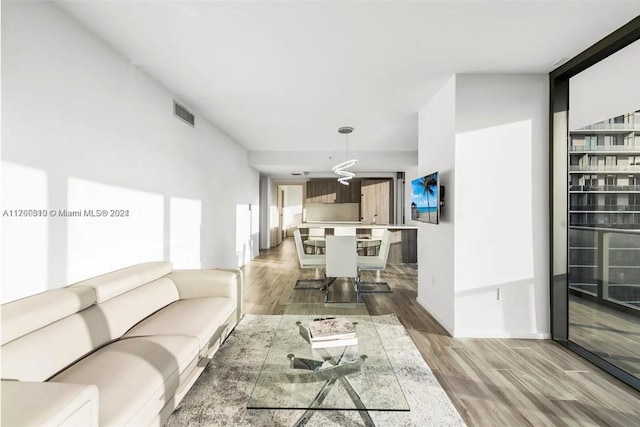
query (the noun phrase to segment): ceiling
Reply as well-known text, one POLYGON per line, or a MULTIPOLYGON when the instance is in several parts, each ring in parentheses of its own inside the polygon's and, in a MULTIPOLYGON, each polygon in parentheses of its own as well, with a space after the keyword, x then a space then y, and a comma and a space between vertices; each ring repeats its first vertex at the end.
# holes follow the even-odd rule
POLYGON ((249 150, 250 164, 265 173, 285 176, 291 172, 326 171, 338 156, 344 155, 345 137, 337 133, 338 126, 354 126, 348 145, 355 157, 368 158, 368 163, 361 161, 355 171, 388 172, 406 169, 407 161, 417 164, 418 135, 417 113, 451 73, 549 73, 558 60, 574 56, 640 14, 640 0, 616 1, 480 1, 222 1, 59 1, 55 2, 66 12, 175 94, 176 98, 249 150))

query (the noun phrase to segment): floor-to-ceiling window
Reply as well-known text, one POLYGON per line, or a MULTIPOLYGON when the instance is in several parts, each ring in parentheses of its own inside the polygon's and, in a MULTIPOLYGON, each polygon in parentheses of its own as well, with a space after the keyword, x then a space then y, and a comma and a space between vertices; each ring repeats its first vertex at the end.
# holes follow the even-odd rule
POLYGON ((640 186, 636 178, 640 171, 640 121, 640 16, 625 26, 551 73, 551 133, 551 200, 552 274, 551 281, 553 338, 569 347, 634 387, 640 390, 640 203, 640 186))

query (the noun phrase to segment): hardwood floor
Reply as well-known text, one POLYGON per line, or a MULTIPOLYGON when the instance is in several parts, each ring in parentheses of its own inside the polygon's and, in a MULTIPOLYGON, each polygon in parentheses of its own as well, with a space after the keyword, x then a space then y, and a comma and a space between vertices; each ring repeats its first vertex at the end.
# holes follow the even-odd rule
MULTIPOLYGON (((365 295, 363 299, 371 315, 396 314, 467 424, 478 426, 640 426, 640 394, 563 347, 550 340, 480 339, 453 339, 416 301, 417 271, 409 265, 390 265, 380 277, 394 289, 392 294, 365 295)), ((260 256, 244 268, 245 279, 244 312, 255 314, 282 314, 289 301, 320 299, 320 291, 294 291, 293 287, 297 278, 314 276, 315 270, 303 270, 299 268, 294 242, 287 238, 279 247, 261 252, 260 256)), ((362 279, 371 280, 376 276, 367 273, 362 279)))

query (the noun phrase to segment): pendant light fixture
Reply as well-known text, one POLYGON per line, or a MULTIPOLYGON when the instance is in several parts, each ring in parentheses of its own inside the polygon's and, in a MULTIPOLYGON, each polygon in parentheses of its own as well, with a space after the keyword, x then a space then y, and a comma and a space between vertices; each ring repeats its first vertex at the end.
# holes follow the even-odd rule
MULTIPOLYGON (((333 167, 331 170, 339 176, 338 181, 339 182, 344 185, 349 185, 348 181, 356 175, 354 173, 347 170, 349 168, 357 164, 357 159, 351 159, 343 162, 333 167)), ((346 144, 345 151, 345 158, 349 159, 348 142, 349 135, 353 132, 354 128, 352 127, 347 126, 338 128, 338 132, 345 135, 346 144)))

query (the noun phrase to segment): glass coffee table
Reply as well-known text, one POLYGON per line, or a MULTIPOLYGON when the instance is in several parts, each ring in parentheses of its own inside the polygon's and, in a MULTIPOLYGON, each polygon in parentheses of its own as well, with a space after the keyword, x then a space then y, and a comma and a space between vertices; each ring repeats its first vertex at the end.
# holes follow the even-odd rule
POLYGON ((374 425, 368 411, 408 411, 409 407, 374 324, 363 303, 344 306, 300 303, 287 305, 247 406, 250 409, 302 409, 307 410, 295 425, 304 425, 317 410, 358 410, 366 425, 374 425), (329 317, 346 317, 356 325, 358 344, 353 346, 312 349, 308 340, 307 326, 311 321, 329 317))

